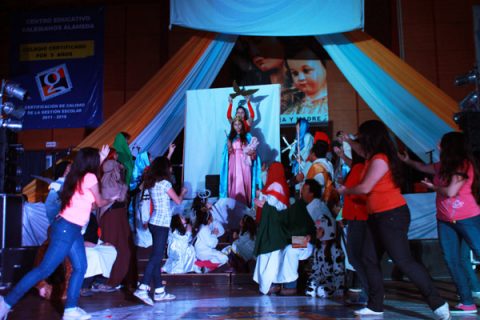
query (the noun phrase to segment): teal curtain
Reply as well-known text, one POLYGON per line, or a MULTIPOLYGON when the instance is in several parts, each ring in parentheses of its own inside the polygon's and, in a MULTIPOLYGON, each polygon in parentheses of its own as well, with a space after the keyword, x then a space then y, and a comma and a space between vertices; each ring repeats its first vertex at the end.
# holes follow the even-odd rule
POLYGON ((258 36, 295 36, 318 35, 350 31, 363 28, 364 22, 364 0, 358 0, 259 0, 244 0, 240 1, 226 0, 170 0, 170 18, 171 24, 191 28, 227 34, 258 36))
POLYGON ((434 150, 433 159, 435 162, 440 158, 436 147, 443 134, 455 130, 408 91, 366 55, 352 42, 342 34, 320 35, 316 37, 326 50, 331 58, 354 88, 376 114, 395 134, 406 145, 425 162, 430 161, 427 152, 434 150))

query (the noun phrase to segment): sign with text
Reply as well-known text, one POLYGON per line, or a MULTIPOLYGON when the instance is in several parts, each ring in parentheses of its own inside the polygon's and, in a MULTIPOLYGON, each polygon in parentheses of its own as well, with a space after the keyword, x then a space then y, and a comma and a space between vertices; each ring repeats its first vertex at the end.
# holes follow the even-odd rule
MULTIPOLYGON (((103 95, 103 61, 104 13, 103 8, 40 12, 18 13, 11 20, 12 29, 11 80, 27 90, 31 99, 23 102, 26 113, 23 122, 23 129, 73 128, 84 127, 98 127, 102 121, 103 95)), ((22 102, 15 101, 16 106, 22 102)))

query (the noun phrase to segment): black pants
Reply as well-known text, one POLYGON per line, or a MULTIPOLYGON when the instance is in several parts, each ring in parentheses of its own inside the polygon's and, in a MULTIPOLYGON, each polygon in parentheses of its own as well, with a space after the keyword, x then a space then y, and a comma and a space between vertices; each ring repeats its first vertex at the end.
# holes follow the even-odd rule
POLYGON ((434 310, 446 302, 439 295, 436 289, 433 285, 432 281, 424 266, 415 261, 410 252, 407 234, 410 222, 410 213, 407 205, 387 211, 373 214, 369 216, 367 230, 363 249, 364 255, 363 261, 368 281, 368 308, 378 312, 383 311, 384 290, 383 281, 383 276, 380 265, 380 260, 386 250, 392 260, 420 291, 425 298, 431 309, 434 310))
POLYGON ((367 230, 367 220, 349 220, 348 223, 347 236, 346 247, 348 259, 351 265, 355 268, 356 274, 365 293, 368 293, 368 283, 365 268, 362 260, 363 248, 366 234, 367 230))

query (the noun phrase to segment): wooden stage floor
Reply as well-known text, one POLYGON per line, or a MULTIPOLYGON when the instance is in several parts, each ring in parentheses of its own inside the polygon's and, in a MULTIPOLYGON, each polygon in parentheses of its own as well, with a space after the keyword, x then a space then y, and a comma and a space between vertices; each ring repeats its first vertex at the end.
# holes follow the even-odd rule
MULTIPOLYGON (((352 312, 357 308, 347 306, 340 300, 332 300, 299 296, 288 297, 274 296, 264 296, 259 294, 256 286, 251 284, 241 285, 220 285, 203 284, 199 285, 186 285, 168 286, 169 291, 178 297, 173 301, 156 303, 153 308, 142 304, 131 295, 123 291, 111 293, 99 293, 91 297, 80 297, 80 306, 93 315, 92 319, 123 319, 142 320, 165 319, 355 319, 352 312)), ((385 313, 382 319, 433 319, 432 313, 414 287, 409 282, 400 282, 386 281, 386 287, 387 291, 385 313)), ((22 299, 9 315, 8 320, 50 320, 61 319, 62 305, 43 300, 32 292, 22 299)), ((436 281, 436 285, 451 305, 455 304, 455 291, 452 284, 447 281, 436 281)), ((455 316, 454 319, 468 320, 480 319, 478 315, 455 316)), ((369 319, 376 319, 373 317, 365 317, 369 319)))

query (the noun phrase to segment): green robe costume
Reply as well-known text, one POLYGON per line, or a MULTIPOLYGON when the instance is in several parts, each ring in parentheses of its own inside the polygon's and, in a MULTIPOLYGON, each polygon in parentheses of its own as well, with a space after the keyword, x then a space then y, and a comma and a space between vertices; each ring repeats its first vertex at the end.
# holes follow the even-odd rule
POLYGON ((256 238, 254 254, 256 256, 285 248, 291 241, 291 236, 306 236, 308 233, 311 237, 311 243, 314 243, 316 234, 315 224, 308 213, 305 202, 300 200, 288 208, 279 212, 275 207, 265 203, 263 207, 261 219, 256 238))
POLYGON ((125 171, 125 175, 126 185, 129 186, 133 171, 134 163, 132 155, 127 142, 123 134, 120 133, 116 135, 113 145, 118 155, 118 160, 124 167, 125 171))

